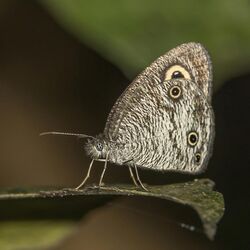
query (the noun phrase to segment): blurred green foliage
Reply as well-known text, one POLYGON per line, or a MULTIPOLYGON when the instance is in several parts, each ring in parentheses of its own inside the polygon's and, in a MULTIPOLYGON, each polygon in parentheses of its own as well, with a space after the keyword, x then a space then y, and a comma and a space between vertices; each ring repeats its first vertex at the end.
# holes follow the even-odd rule
POLYGON ((37 249, 44 249, 48 247, 52 246, 56 244, 64 237, 72 232, 74 224, 72 221, 67 220, 63 221, 43 220, 32 220, 28 221, 2 221, 0 224, 0 248, 4 250, 30 249, 34 250, 37 249))
POLYGON ((82 41, 97 51, 105 57, 117 65, 131 78, 137 74, 147 66, 156 58, 170 49, 182 43, 190 41, 194 41, 202 43, 209 51, 211 55, 215 71, 215 88, 228 78, 249 72, 250 60, 250 31, 249 27, 250 21, 250 4, 248 0, 224 0, 220 1, 214 0, 207 1, 191 0, 178 0, 172 1, 168 0, 122 0, 118 1, 114 0, 101 1, 95 0, 90 1, 78 0, 42 0, 41 2, 55 17, 61 25, 66 28, 82 41))

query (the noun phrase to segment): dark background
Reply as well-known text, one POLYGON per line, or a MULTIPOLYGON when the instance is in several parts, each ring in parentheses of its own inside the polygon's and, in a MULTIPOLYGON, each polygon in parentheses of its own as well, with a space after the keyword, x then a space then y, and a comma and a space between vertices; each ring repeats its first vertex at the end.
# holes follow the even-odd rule
MULTIPOLYGON (((0 8, 0 123, 0 187, 45 186, 54 186, 73 187, 79 184, 86 172, 89 160, 85 155, 82 143, 72 138, 58 137, 38 137, 39 132, 54 130, 86 133, 94 136, 103 130, 108 113, 117 98, 131 81, 119 69, 59 25, 43 6, 34 1, 1 1, 0 8)), ((249 114, 250 102, 250 71, 226 80, 213 96, 213 103, 216 119, 216 136, 213 156, 206 172, 201 177, 208 177, 215 181, 216 189, 224 195, 226 208, 224 217, 219 224, 215 241, 211 242, 201 233, 182 229, 178 224, 180 219, 193 215, 191 210, 165 202, 139 198, 137 199, 125 198, 113 201, 85 216, 76 232, 55 249, 82 249, 83 244, 87 249, 248 249, 250 245, 249 239, 250 207, 249 174, 250 158, 249 154, 250 140, 249 134, 250 122, 249 114)), ((195 178, 172 173, 161 174, 147 171, 141 172, 141 178, 147 183, 166 183, 190 180, 195 178)), ((130 182, 128 170, 120 167, 110 166, 105 177, 105 183, 130 182)), ((101 170, 101 165, 96 164, 90 182, 97 182, 101 170)), ((190 224, 198 222, 186 219, 190 224)), ((202 227, 198 224, 197 231, 202 227)))

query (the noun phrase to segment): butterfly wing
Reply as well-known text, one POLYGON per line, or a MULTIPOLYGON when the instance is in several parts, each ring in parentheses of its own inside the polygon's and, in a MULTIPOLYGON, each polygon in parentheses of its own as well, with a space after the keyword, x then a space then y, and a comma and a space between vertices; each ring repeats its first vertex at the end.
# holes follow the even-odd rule
POLYGON ((125 162, 142 167, 160 170, 168 170, 195 173, 204 169, 207 163, 210 154, 213 137, 214 124, 213 119, 213 112, 210 104, 211 100, 211 81, 212 79, 210 59, 206 51, 200 44, 194 43, 188 43, 180 46, 170 51, 155 61, 147 68, 133 81, 119 98, 112 109, 107 120, 104 132, 105 138, 115 143, 116 146, 110 151, 110 159, 115 163, 121 164, 125 162))

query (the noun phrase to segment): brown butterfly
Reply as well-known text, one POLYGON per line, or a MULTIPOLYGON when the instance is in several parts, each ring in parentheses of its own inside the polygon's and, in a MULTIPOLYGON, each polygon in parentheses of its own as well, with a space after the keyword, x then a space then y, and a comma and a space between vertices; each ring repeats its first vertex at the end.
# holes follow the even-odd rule
POLYGON ((128 166, 132 179, 136 185, 140 184, 141 188, 146 189, 139 177, 138 168, 143 168, 161 171, 174 171, 194 174, 202 172, 206 167, 211 154, 214 135, 214 116, 211 104, 212 86, 212 68, 210 58, 205 48, 200 43, 187 43, 176 47, 157 59, 139 75, 126 89, 118 99, 111 110, 103 133, 95 137, 81 134, 54 132, 46 132, 41 134, 73 135, 82 138, 88 138, 85 146, 86 152, 92 159, 86 176, 77 189, 83 186, 89 177, 94 161, 101 161, 106 162, 98 185, 102 185, 103 178, 108 162, 128 166), (136 177, 132 174, 134 168, 136 177))

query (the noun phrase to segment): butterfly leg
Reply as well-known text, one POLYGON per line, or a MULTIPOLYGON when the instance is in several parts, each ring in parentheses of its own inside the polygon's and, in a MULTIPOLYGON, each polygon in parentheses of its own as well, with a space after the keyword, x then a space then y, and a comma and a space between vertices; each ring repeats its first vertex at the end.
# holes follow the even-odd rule
POLYGON ((139 183, 143 190, 144 189, 146 191, 147 191, 149 190, 145 187, 140 179, 138 172, 138 170, 136 166, 137 165, 134 166, 135 170, 137 179, 139 183))
POLYGON ((135 178, 131 167, 129 165, 129 169, 130 175, 135 185, 138 186, 138 184, 135 178))
POLYGON ((104 166, 99 182, 99 186, 103 186, 104 185, 103 180, 104 175, 106 170, 108 161, 108 157, 109 153, 108 152, 105 160, 105 162, 104 166))
POLYGON ((86 176, 79 186, 78 185, 75 189, 77 190, 81 188, 86 182, 90 175, 90 174, 94 160, 93 158, 88 169, 87 175, 86 176))

